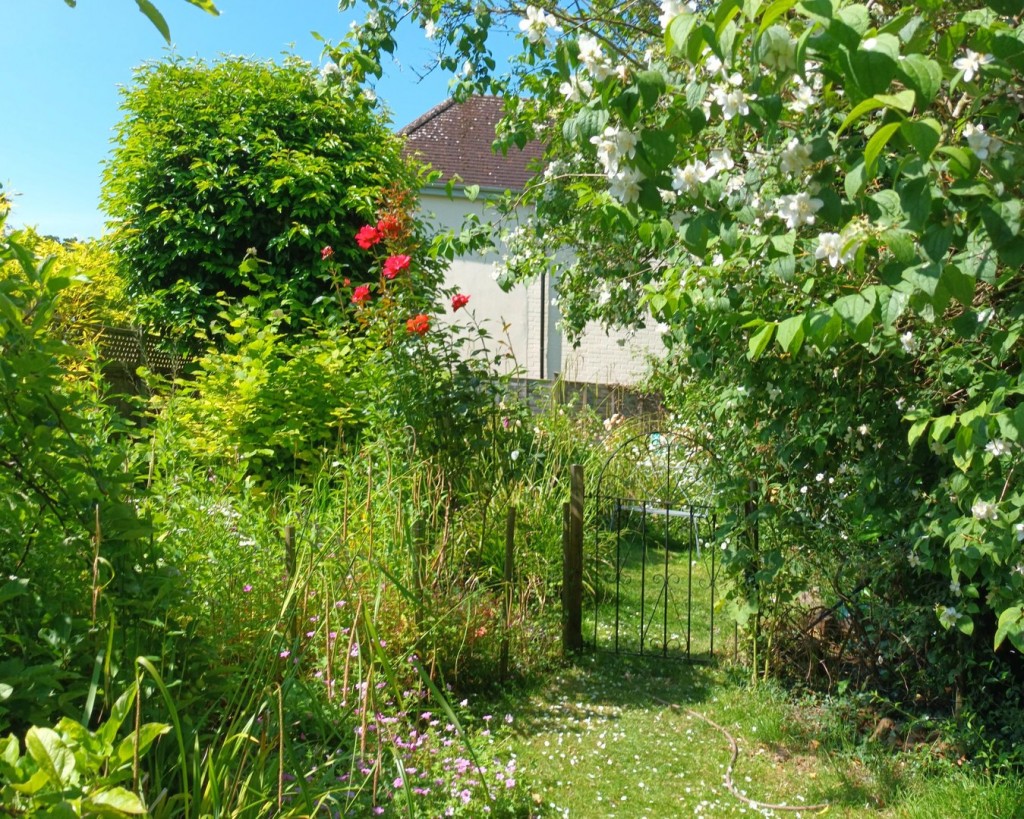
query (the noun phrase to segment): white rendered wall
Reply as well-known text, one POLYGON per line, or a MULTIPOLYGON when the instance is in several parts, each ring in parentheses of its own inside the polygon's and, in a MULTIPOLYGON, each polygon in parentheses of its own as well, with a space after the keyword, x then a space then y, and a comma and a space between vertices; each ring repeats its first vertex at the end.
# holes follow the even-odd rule
MULTIPOLYGON (((606 331, 595 323, 588 325, 578 347, 574 348, 565 341, 558 327, 559 314, 552 302, 555 294, 549 280, 535 281, 525 286, 519 285, 506 294, 495 282, 493 272, 499 254, 455 259, 450 268, 446 283, 471 297, 467 309, 449 317, 462 325, 475 320, 486 328, 492 339, 492 351, 508 355, 503 364, 507 372, 518 366, 520 376, 531 378, 552 378, 559 375, 572 381, 633 386, 646 374, 648 356, 660 356, 663 349, 659 334, 651 327, 636 331, 606 331)), ((486 209, 483 196, 472 202, 457 194, 451 200, 442 192, 423 191, 420 210, 429 223, 437 229, 460 228, 466 215, 475 212, 483 222, 494 215, 486 209)))

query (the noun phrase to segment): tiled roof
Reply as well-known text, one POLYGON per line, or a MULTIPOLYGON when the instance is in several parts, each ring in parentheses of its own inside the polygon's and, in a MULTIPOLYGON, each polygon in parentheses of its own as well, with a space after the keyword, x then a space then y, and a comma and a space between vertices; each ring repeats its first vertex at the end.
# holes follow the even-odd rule
POLYGON ((504 101, 497 96, 473 96, 461 104, 450 99, 427 112, 398 132, 406 137, 406 153, 417 157, 442 173, 441 184, 458 175, 461 179, 460 184, 503 190, 522 190, 533 174, 527 169, 531 162, 543 155, 543 148, 539 142, 531 142, 521 151, 513 145, 504 156, 492 149, 496 126, 503 114, 504 101))

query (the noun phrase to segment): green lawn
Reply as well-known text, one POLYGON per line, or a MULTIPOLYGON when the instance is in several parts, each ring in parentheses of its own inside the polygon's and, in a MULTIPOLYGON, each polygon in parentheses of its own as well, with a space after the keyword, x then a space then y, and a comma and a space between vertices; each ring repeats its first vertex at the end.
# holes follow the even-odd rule
POLYGON ((750 686, 741 670, 599 653, 584 656, 549 677, 542 686, 510 695, 500 707, 515 716, 512 745, 522 778, 530 782, 537 815, 634 819, 683 816, 798 815, 791 812, 758 811, 729 792, 723 781, 732 754, 727 736, 694 714, 704 714, 734 736, 740 752, 732 775, 737 788, 755 801, 795 806, 828 803, 828 816, 943 817, 1011 817, 1024 815, 1024 782, 992 779, 959 769, 955 760, 925 746, 902 752, 866 740, 841 712, 816 704, 796 704, 773 685, 750 686))

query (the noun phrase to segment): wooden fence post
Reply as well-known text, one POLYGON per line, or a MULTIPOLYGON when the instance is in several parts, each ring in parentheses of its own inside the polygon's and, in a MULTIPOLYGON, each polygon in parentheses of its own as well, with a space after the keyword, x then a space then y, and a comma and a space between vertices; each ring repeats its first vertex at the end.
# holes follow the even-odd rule
POLYGON ((577 651, 583 648, 582 623, 583 559, 584 483, 583 466, 574 463, 570 468, 570 501, 568 505, 568 525, 564 545, 563 568, 563 651, 577 651))
POLYGON ((501 681, 505 681, 508 675, 510 638, 511 614, 513 598, 514 558, 514 541, 517 510, 515 505, 508 510, 506 524, 503 605, 503 619, 504 629, 501 642, 499 672, 501 681))

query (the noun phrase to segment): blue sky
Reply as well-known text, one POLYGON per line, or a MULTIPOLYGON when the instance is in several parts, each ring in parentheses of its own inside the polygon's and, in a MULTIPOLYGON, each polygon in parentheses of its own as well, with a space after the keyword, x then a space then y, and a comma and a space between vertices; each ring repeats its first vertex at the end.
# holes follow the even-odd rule
MULTIPOLYGON (((104 218, 99 209, 101 162, 108 155, 113 128, 120 119, 118 87, 130 84, 133 67, 168 54, 166 41, 130 0, 79 0, 77 9, 68 8, 62 0, 0 0, 0 182, 13 198, 15 208, 8 222, 13 226, 33 225, 44 234, 84 238, 102 233, 104 218)), ((319 65, 321 46, 309 33, 315 31, 330 41, 341 41, 356 13, 338 13, 336 0, 216 0, 222 16, 213 17, 181 0, 155 0, 168 22, 176 54, 214 59, 222 53, 275 60, 290 52, 319 65)), ((448 78, 438 71, 422 82, 418 78, 430 59, 429 44, 418 29, 400 32, 395 64, 385 64, 386 75, 377 85, 378 96, 392 112, 396 129, 447 98, 448 78)))

